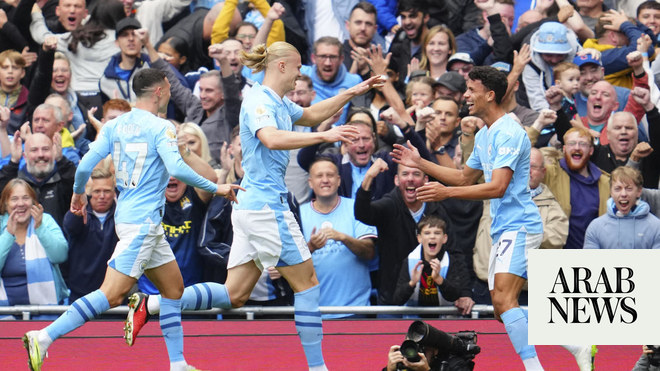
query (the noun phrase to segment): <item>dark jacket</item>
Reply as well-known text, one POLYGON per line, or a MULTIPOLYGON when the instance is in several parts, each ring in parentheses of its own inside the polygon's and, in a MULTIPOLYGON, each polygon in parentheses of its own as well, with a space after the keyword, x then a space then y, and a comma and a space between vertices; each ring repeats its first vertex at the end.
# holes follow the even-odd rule
POLYGON ((422 48, 421 46, 414 55, 411 55, 411 42, 404 31, 401 29, 395 36, 390 47, 389 52, 392 53, 391 59, 395 60, 396 64, 398 67, 399 78, 404 80, 407 75, 407 67, 413 57, 414 57, 421 61, 422 52, 422 48))
POLYGON ((73 191, 73 186, 76 168, 73 163, 63 156, 56 164, 50 176, 43 181, 39 182, 32 177, 27 171, 26 167, 19 171, 19 164, 10 161, 0 169, 0 189, 3 189, 9 181, 17 177, 25 180, 36 192, 38 201, 43 207, 45 212, 51 215, 62 229, 64 216, 69 209, 73 191))
POLYGON ((10 119, 7 125, 7 130, 8 134, 13 135, 18 128, 25 122, 25 118, 27 114, 28 108, 28 97, 29 91, 25 86, 21 86, 18 98, 14 105, 10 107, 10 119))
MULTIPOLYGON (((380 173, 373 181, 371 194, 374 199, 379 199, 394 188, 394 177, 397 171, 397 168, 388 152, 375 152, 372 157, 373 159, 380 158, 388 164, 388 170, 380 173)), ((353 186, 352 167, 348 155, 334 154, 323 154, 322 157, 328 157, 337 165, 341 179, 341 183, 338 191, 338 195, 349 198, 353 198, 352 190, 353 186)), ((318 149, 320 145, 319 144, 303 148, 298 153, 297 160, 302 169, 308 172, 311 165, 316 158, 318 149)), ((429 161, 433 161, 424 141, 420 135, 409 127, 404 133, 404 140, 410 140, 413 145, 419 150, 421 156, 429 161)))
POLYGON ((115 230, 114 214, 116 203, 110 208, 103 224, 93 212, 92 207, 88 203, 87 208, 87 223, 83 224, 83 218, 68 211, 64 217, 63 229, 69 243, 68 259, 66 263, 61 266, 66 283, 71 291, 70 298, 71 302, 99 288, 103 282, 107 268, 107 263, 113 253, 118 240, 115 230))
MULTIPOLYGON (((399 189, 395 188, 380 199, 372 201, 371 191, 365 191, 361 186, 357 193, 355 201, 355 216, 357 220, 369 225, 376 226, 378 231, 377 248, 379 259, 378 290, 378 303, 386 305, 395 304, 393 298, 399 274, 403 261, 418 244, 416 232, 416 223, 404 201, 399 189)), ((425 207, 424 215, 435 215, 447 221, 449 238, 446 250, 455 250, 452 243, 455 239, 451 230, 451 224, 449 220, 448 213, 443 204, 439 202, 428 202, 425 207)))

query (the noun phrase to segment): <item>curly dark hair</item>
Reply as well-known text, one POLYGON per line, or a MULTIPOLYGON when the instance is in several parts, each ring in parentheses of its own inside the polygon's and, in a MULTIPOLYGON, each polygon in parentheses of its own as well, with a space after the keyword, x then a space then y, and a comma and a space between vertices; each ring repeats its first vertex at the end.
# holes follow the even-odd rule
POLYGON ((487 90, 492 90, 495 94, 495 102, 499 105, 504 97, 508 88, 507 75, 503 72, 491 66, 475 66, 468 75, 469 79, 474 81, 478 80, 485 86, 487 90))

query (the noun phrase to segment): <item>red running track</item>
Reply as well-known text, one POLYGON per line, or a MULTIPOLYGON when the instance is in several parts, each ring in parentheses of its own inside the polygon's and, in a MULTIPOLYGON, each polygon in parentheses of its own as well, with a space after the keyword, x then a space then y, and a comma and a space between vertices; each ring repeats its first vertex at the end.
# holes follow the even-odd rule
MULTIPOLYGON (((184 321, 186 360, 198 368, 211 370, 307 370, 303 353, 292 321, 247 321, 243 320, 205 321, 184 321)), ((166 352, 157 321, 147 323, 132 349, 126 346, 122 337, 122 321, 97 321, 87 324, 53 344, 43 367, 44 371, 57 370, 169 370, 166 352)), ((336 320, 324 322, 324 357, 330 370, 380 370, 387 363, 387 351, 391 345, 400 344, 411 320, 336 320)), ((435 320, 428 323, 446 332, 473 330, 479 332, 478 341, 482 351, 477 357, 475 370, 525 370, 507 338, 503 325, 493 320, 435 320)), ((26 370, 27 358, 20 339, 24 332, 44 327, 49 322, 31 321, 1 321, 0 326, 0 370, 26 370)), ((595 370, 631 370, 641 352, 640 346, 600 346, 595 370)), ((536 348, 545 370, 578 370, 571 354, 559 346, 541 346, 536 348)))

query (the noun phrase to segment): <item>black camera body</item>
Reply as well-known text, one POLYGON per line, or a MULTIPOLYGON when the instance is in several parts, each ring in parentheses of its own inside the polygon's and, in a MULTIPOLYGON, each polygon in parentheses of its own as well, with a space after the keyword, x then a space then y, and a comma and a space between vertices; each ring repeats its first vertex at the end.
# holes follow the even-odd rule
MULTIPOLYGON (((430 347, 438 350, 437 356, 433 359, 428 359, 429 364, 432 369, 447 371, 455 371, 472 370, 474 366, 473 360, 480 351, 480 347, 476 345, 477 339, 477 334, 473 331, 463 331, 459 332, 455 335, 451 335, 435 328, 419 320, 412 323, 409 328, 406 337, 400 348, 402 355, 410 362, 418 362, 420 358, 418 353, 423 353, 425 348, 430 347)), ((397 369, 404 369, 401 363, 397 369)))

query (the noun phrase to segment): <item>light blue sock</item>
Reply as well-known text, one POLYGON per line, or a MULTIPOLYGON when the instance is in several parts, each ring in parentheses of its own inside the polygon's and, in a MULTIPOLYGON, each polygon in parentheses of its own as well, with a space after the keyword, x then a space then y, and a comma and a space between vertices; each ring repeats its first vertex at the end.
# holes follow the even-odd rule
POLYGON ((181 299, 182 305, 182 310, 202 310, 216 308, 221 308, 226 309, 231 308, 231 302, 226 287, 221 284, 211 282, 207 282, 193 285, 185 288, 181 299))
POLYGON ((536 357, 535 347, 528 344, 528 322, 524 310, 519 307, 515 307, 500 315, 515 351, 517 352, 522 360, 530 358, 536 357))
POLYGON ((295 325, 305 353, 309 367, 319 366, 324 364, 322 349, 322 339, 323 335, 321 314, 319 308, 320 285, 317 285, 309 289, 294 294, 294 315, 295 325))
POLYGON ((96 290, 74 301, 68 309, 58 318, 45 329, 50 337, 53 341, 81 326, 86 322, 96 317, 111 308, 104 293, 100 290, 96 290))
POLYGON ((160 325, 164 338, 168 352, 170 363, 174 362, 185 361, 183 354, 183 331, 181 323, 181 300, 177 300, 165 298, 160 298, 160 325))

